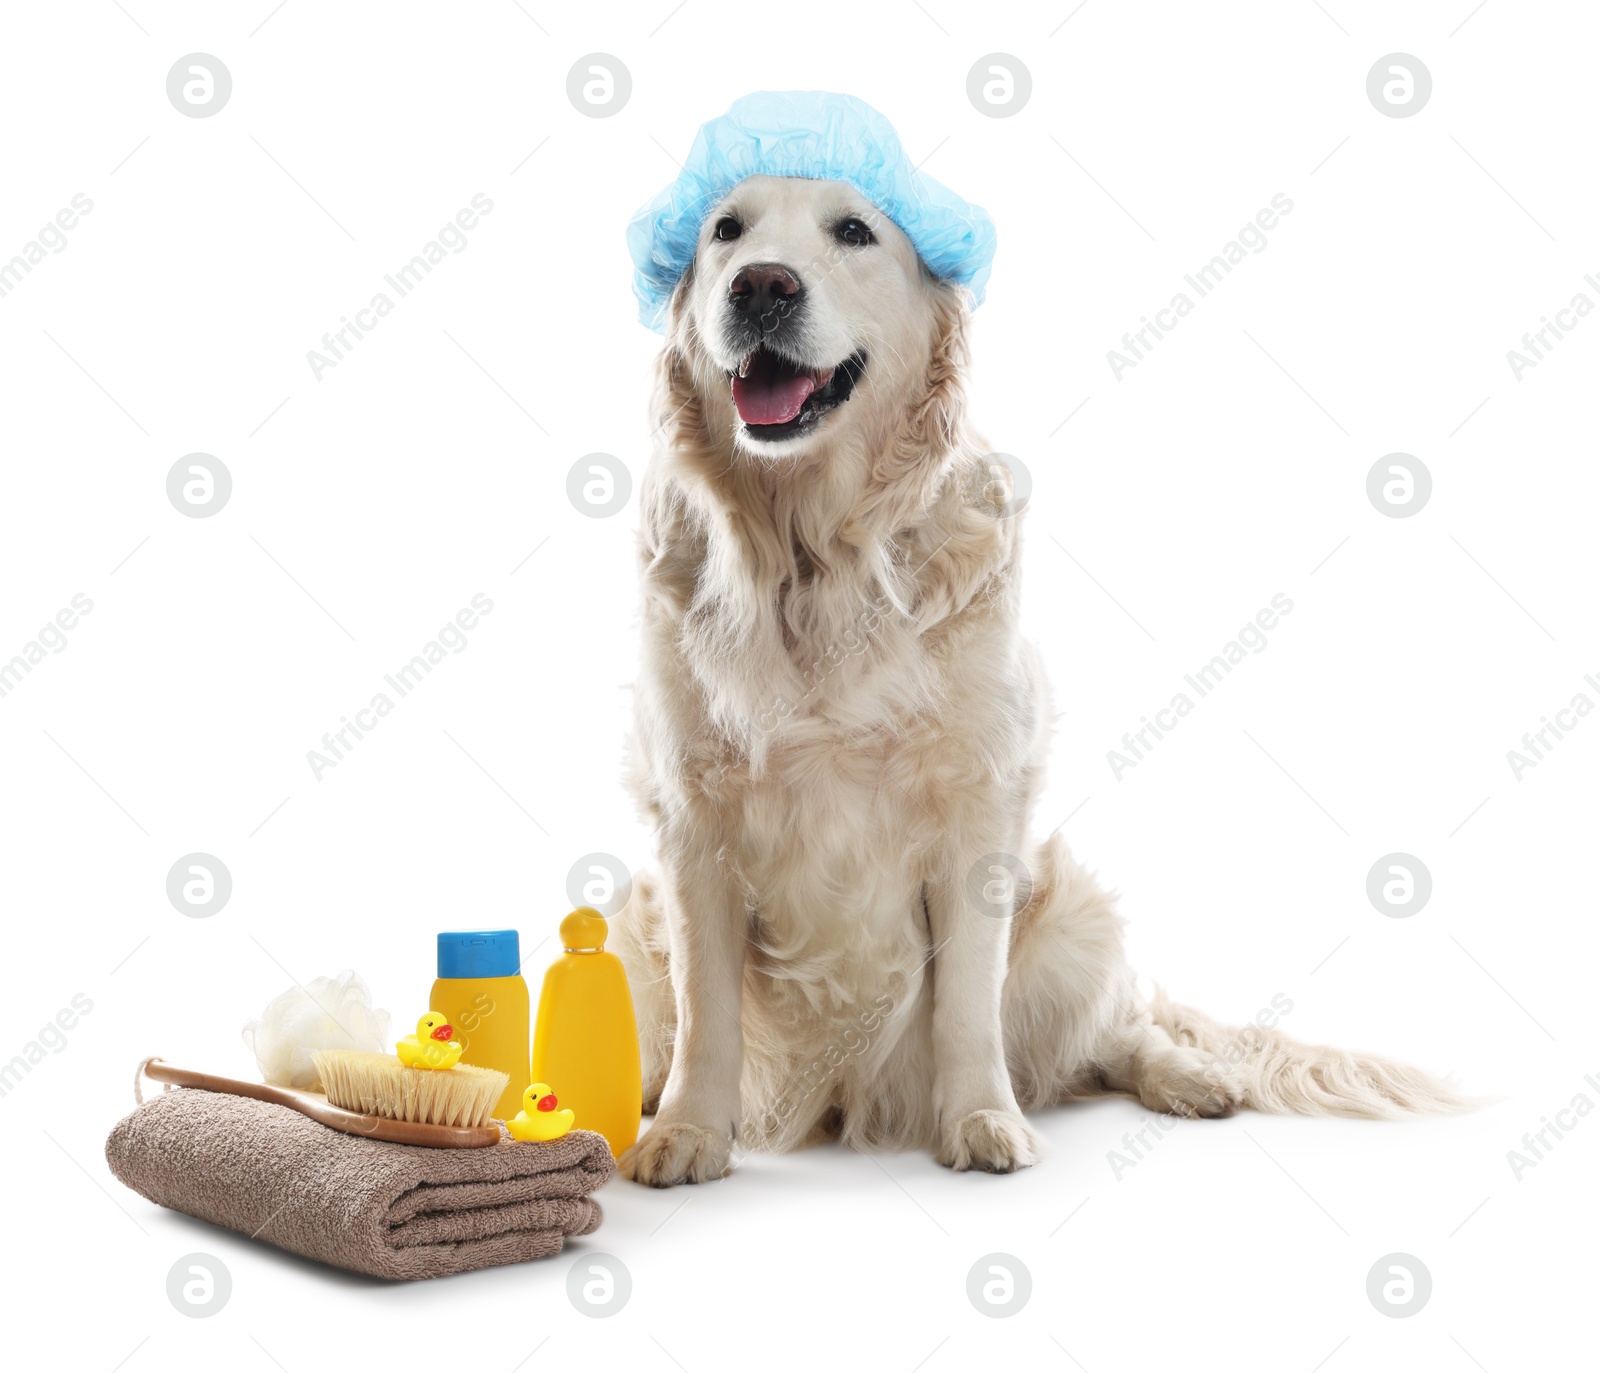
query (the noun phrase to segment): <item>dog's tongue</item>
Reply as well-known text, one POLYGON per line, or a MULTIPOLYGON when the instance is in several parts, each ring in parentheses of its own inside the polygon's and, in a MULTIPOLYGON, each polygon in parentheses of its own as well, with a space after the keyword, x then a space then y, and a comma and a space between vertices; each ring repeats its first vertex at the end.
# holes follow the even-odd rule
POLYGON ((765 425, 786 423, 796 418, 807 400, 817 388, 817 379, 812 373, 799 371, 769 354, 761 353, 753 360, 745 377, 735 376, 732 385, 733 400, 741 420, 747 424, 765 425))

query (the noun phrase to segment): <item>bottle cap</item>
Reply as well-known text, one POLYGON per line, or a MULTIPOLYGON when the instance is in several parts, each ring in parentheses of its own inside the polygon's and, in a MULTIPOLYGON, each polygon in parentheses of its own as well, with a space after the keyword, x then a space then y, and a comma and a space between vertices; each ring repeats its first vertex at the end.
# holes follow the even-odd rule
POLYGON ((519 938, 515 929, 492 931, 462 932, 442 932, 437 935, 437 977, 444 978, 501 977, 517 975, 520 971, 519 938))
POLYGON ((608 930, 607 920, 597 911, 588 907, 580 907, 568 914, 560 924, 560 936, 566 952, 594 952, 603 950, 608 930))

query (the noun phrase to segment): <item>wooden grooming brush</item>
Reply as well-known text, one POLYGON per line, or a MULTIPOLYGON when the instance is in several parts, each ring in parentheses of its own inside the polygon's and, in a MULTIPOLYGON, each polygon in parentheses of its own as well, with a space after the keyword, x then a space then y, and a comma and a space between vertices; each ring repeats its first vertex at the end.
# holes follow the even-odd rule
POLYGON ((499 1141, 498 1127, 492 1124, 491 1115, 510 1078, 503 1072, 462 1063, 442 1070, 404 1066, 396 1055, 348 1050, 317 1050, 312 1056, 329 1102, 346 1110, 367 1112, 397 1126, 419 1124, 430 1129, 488 1129, 499 1141))
POLYGON ((504 1073, 463 1064, 442 1071, 404 1067, 395 1056, 344 1050, 322 1050, 313 1055, 327 1095, 212 1075, 174 1067, 155 1057, 142 1066, 150 1078, 176 1086, 241 1096, 289 1107, 330 1128, 366 1138, 427 1147, 486 1147, 498 1144, 503 1136, 490 1114, 509 1080, 504 1073))

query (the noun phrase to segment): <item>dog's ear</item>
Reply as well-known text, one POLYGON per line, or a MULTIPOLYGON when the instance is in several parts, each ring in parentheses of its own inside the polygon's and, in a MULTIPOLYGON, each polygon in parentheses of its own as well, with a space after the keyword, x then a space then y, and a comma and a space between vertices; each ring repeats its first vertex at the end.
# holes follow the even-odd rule
POLYGON ((689 301, 696 275, 696 264, 692 260, 675 286, 669 299, 666 320, 666 336, 670 344, 692 327, 689 301))
POLYGON ((650 417, 658 443, 668 447, 683 447, 686 436, 703 434, 703 417, 693 378, 693 352, 698 344, 689 300, 694 278, 694 267, 692 263, 674 288, 667 310, 664 346, 657 355, 650 417))
POLYGON ((963 431, 966 413, 966 399, 962 381, 969 361, 968 332, 969 309, 961 288, 943 282, 932 285, 932 334, 924 397, 916 413, 917 436, 929 451, 943 451, 957 444, 963 431))
MULTIPOLYGON (((871 495, 863 502, 851 527, 866 531, 882 513, 901 524, 938 495, 951 462, 966 446, 966 398, 962 380, 968 364, 968 300, 962 288, 935 279, 929 274, 922 283, 928 305, 927 361, 922 383, 897 421, 893 441, 873 466, 871 495)), ((886 587, 894 584, 895 575, 885 570, 879 582, 886 587)), ((869 540, 874 536, 868 531, 861 538, 869 540)))

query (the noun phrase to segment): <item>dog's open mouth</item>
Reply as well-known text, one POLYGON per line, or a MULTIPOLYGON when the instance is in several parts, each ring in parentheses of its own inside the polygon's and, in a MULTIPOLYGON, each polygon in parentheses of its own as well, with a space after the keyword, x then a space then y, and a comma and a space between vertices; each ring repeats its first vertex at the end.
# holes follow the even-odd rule
POLYGON ((775 440, 799 432, 848 399, 865 366, 865 353, 856 352, 833 368, 805 369, 760 345, 745 356, 736 372, 730 373, 733 403, 748 433, 754 438, 775 440))

